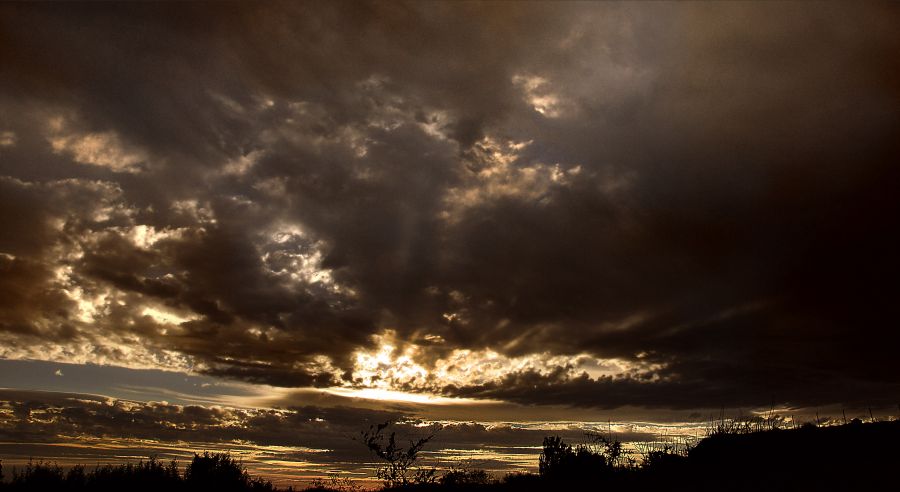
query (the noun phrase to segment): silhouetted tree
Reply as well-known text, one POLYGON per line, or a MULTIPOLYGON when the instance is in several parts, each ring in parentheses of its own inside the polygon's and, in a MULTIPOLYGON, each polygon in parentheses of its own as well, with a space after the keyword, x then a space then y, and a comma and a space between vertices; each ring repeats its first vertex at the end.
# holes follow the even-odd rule
POLYGON ((539 472, 542 477, 549 477, 559 472, 563 467, 565 462, 572 453, 571 447, 567 444, 558 436, 550 436, 543 439, 543 449, 539 459, 539 472))
POLYGON ((434 432, 418 440, 410 440, 407 448, 397 444, 396 431, 386 435, 385 431, 392 424, 391 420, 381 424, 373 425, 366 431, 361 431, 361 441, 375 456, 386 461, 386 465, 378 468, 375 475, 384 482, 386 487, 392 487, 408 485, 413 483, 420 484, 437 482, 436 469, 430 468, 415 467, 419 453, 428 442, 434 437, 434 432))

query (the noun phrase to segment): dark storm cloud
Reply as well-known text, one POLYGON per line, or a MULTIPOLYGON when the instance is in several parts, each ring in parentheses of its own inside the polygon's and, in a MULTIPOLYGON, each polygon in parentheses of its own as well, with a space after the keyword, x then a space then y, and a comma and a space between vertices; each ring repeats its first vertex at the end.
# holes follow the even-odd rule
POLYGON ((326 386, 350 382, 354 350, 371 345, 371 336, 393 328, 398 344, 417 343, 425 366, 458 349, 489 349, 510 356, 589 354, 645 368, 617 376, 587 377, 571 366, 550 371, 512 370, 497 381, 450 385, 441 381, 406 388, 522 402, 611 407, 628 404, 667 407, 895 400, 900 379, 894 369, 897 242, 891 228, 900 206, 896 163, 900 76, 896 7, 889 5, 806 5, 484 4, 380 4, 331 2, 255 4, 4 5, 0 29, 0 104, 1 268, 0 326, 8 357, 34 357, 35 345, 62 347, 53 356, 149 366, 170 363, 216 375, 284 386, 326 386), (145 307, 172 311, 175 323, 146 314, 145 307))

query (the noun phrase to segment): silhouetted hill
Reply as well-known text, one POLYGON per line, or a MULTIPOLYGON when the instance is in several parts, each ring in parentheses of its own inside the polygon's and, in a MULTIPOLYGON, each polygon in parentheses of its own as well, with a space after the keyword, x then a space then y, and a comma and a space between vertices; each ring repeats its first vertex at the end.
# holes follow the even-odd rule
POLYGON ((895 490, 897 486, 897 472, 900 465, 900 422, 880 422, 864 424, 856 421, 847 425, 824 427, 809 425, 789 430, 777 430, 748 434, 717 434, 704 439, 691 449, 684 465, 689 478, 706 490, 857 490, 864 488, 895 490))

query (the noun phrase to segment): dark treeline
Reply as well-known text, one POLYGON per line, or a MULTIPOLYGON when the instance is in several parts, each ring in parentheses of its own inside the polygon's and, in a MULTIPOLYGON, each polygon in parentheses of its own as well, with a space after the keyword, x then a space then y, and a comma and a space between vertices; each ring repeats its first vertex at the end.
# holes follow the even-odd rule
MULTIPOLYGON (((362 434, 364 444, 386 463, 379 473, 387 491, 480 491, 532 490, 713 491, 775 491, 897 489, 897 468, 900 464, 900 421, 864 423, 855 420, 846 425, 823 427, 810 424, 788 430, 773 426, 721 424, 711 428, 708 436, 692 446, 671 446, 666 444, 645 448, 638 460, 624 450, 622 444, 608 436, 588 435, 587 444, 570 445, 558 437, 545 437, 539 461, 539 473, 512 473, 498 480, 483 470, 455 468, 442 473, 418 464, 418 452, 430 438, 419 439, 404 447, 393 433, 385 433, 388 424, 374 426, 362 434)), ((205 454, 194 457, 181 474, 175 461, 166 463, 153 459, 135 464, 99 467, 89 470, 79 466, 66 470, 49 463, 32 463, 15 471, 0 488, 5 492, 15 490, 79 491, 84 490, 172 491, 203 490, 230 491, 273 491, 278 489, 264 479, 251 477, 243 466, 228 454, 205 454)), ((334 478, 315 482, 308 490, 350 492, 362 490, 356 482, 334 478)))
MULTIPOLYGON (((31 462, 23 467, 14 469, 10 477, 0 487, 4 491, 140 491, 156 491, 165 492, 205 490, 228 491, 273 491, 277 490, 270 482, 264 479, 250 476, 245 467, 228 454, 196 454, 181 474, 176 461, 163 462, 153 457, 135 464, 97 466, 90 470, 80 464, 66 470, 53 463, 41 462, 31 462)), ((0 466, 0 479, 4 472, 0 466)))
POLYGON ((900 466, 900 421, 865 423, 855 420, 845 425, 821 427, 812 424, 790 429, 772 427, 764 431, 754 426, 719 425, 710 430, 709 435, 694 445, 680 448, 665 446, 644 452, 640 463, 624 455, 616 442, 605 441, 599 450, 586 446, 569 446, 556 438, 545 438, 539 477, 530 477, 527 485, 516 489, 535 490, 553 490, 561 486, 566 490, 691 491, 777 491, 896 490, 899 485, 897 471, 900 466))
MULTIPOLYGON (((729 420, 724 418, 709 427, 707 437, 694 444, 661 443, 644 447, 636 458, 610 435, 585 434, 587 444, 570 445, 557 436, 544 438, 538 474, 511 474, 497 481, 481 470, 456 470, 438 477, 436 473, 414 467, 399 476, 386 466, 379 476, 384 479, 386 490, 516 490, 555 491, 559 490, 634 491, 721 491, 894 490, 900 487, 897 471, 900 467, 900 420, 865 423, 855 419, 843 425, 821 426, 811 423, 787 428, 784 420, 776 416, 729 420)), ((408 448, 398 447, 392 434, 381 441, 394 449, 393 455, 402 460, 422 441, 413 441, 408 448)), ((392 456, 375 446, 374 453, 383 458, 392 456)), ((370 429, 366 436, 384 428, 379 426, 370 429)))

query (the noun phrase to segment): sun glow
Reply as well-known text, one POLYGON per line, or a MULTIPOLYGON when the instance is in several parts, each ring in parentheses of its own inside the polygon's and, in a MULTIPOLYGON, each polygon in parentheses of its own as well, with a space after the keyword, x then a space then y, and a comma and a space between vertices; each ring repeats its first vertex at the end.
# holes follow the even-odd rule
POLYGON ((385 341, 383 337, 379 348, 373 352, 360 351, 356 353, 355 367, 353 373, 353 379, 358 384, 371 389, 389 390, 398 383, 422 387, 428 380, 428 370, 414 360, 418 351, 417 347, 411 345, 402 350, 398 350, 395 346, 385 341))
POLYGON ((470 406, 474 404, 479 404, 483 405, 497 403, 498 401, 482 399, 476 400, 464 398, 454 398, 422 393, 409 393, 401 391, 391 390, 379 388, 331 388, 324 391, 327 393, 337 396, 370 400, 400 402, 437 405, 465 405, 470 406))
POLYGON ((190 320, 199 319, 196 317, 184 317, 170 311, 160 309, 152 307, 147 307, 140 313, 144 316, 148 316, 158 323, 163 324, 168 324, 179 325, 190 320))
POLYGON ((389 330, 375 338, 375 347, 369 350, 360 350, 355 353, 352 382, 329 391, 336 395, 367 399, 424 403, 446 403, 460 401, 456 398, 446 398, 439 396, 447 386, 463 387, 490 384, 510 375, 528 373, 550 376, 562 372, 564 377, 587 377, 591 379, 641 376, 648 380, 657 378, 662 365, 642 360, 628 360, 617 358, 601 358, 585 353, 574 355, 558 355, 547 352, 512 357, 490 349, 454 349, 438 359, 428 352, 428 346, 399 342, 396 333, 389 330))

